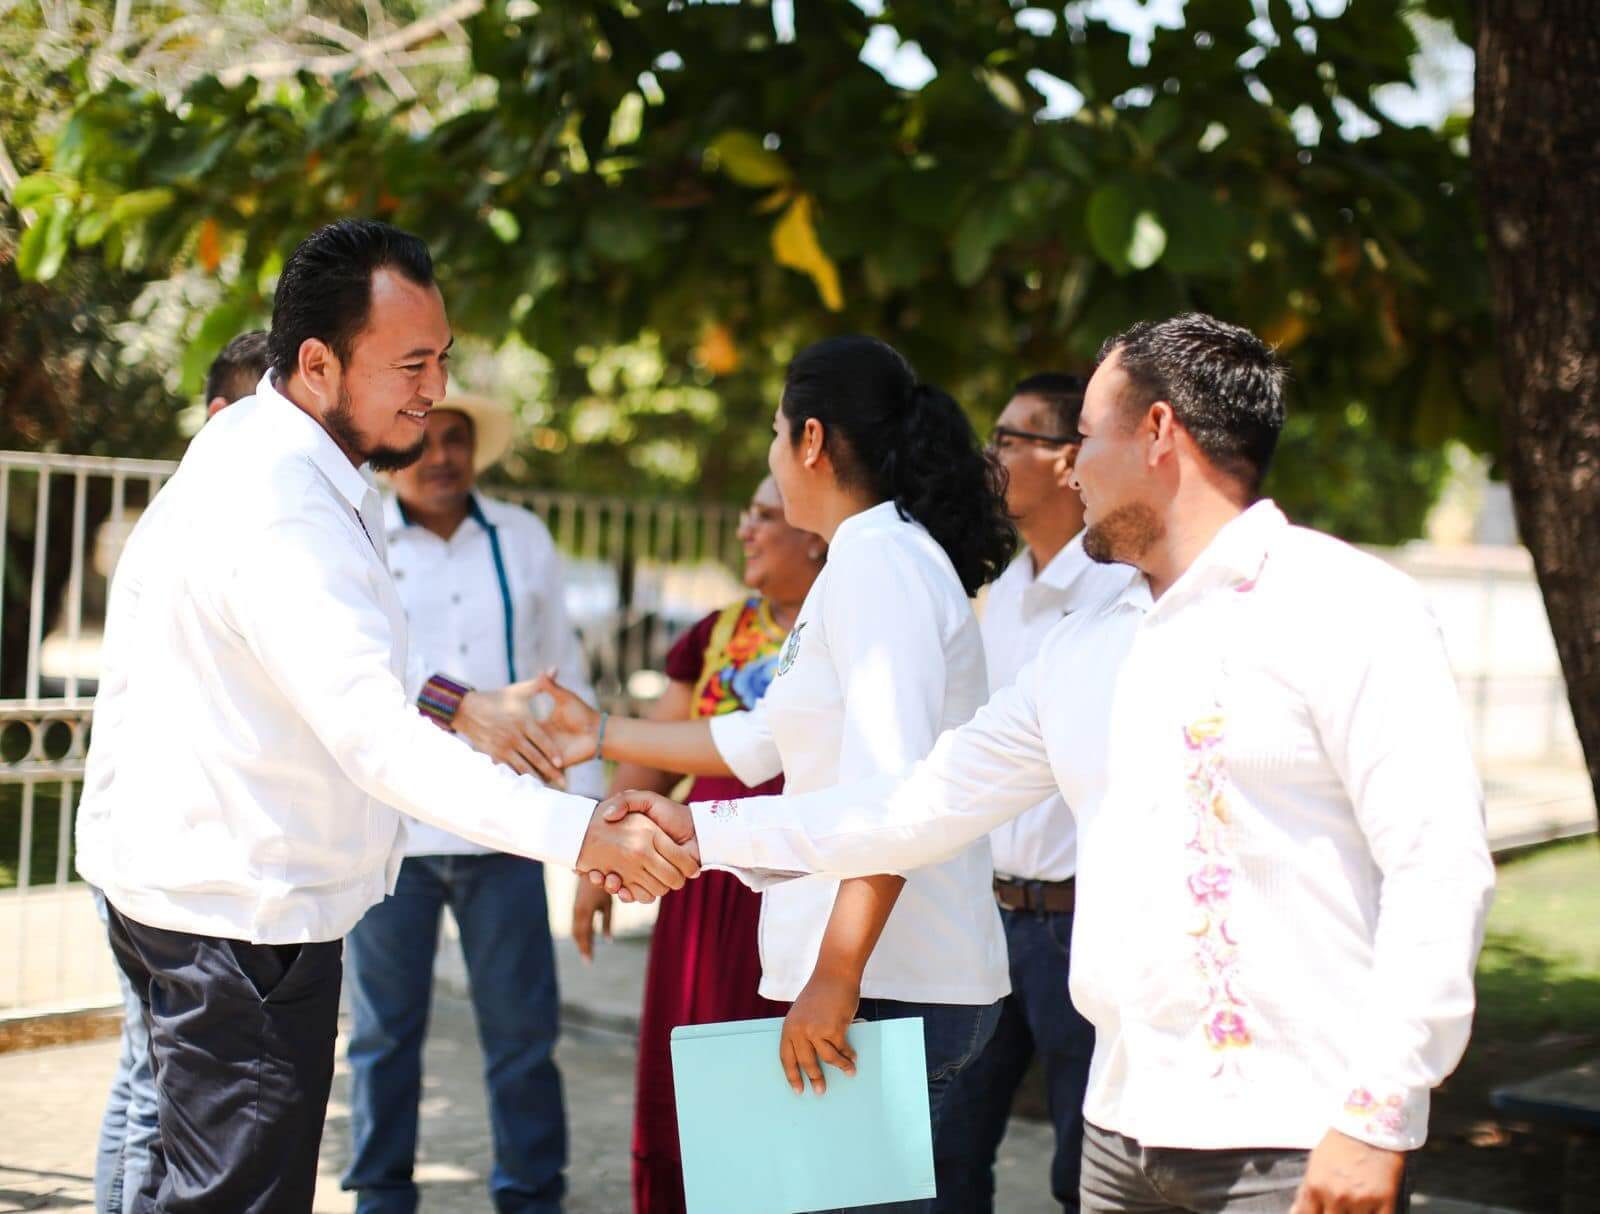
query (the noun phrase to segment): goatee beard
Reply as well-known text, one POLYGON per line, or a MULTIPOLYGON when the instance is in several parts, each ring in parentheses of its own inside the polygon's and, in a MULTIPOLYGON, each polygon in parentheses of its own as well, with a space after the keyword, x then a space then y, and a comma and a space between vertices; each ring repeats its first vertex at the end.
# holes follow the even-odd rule
POLYGON ((1083 547, 1086 555, 1096 562, 1104 564, 1123 563, 1135 565, 1166 534, 1160 518, 1152 508, 1141 502, 1119 507, 1085 530, 1083 547))
POLYGON ((407 467, 421 457, 426 443, 425 435, 409 448, 384 447, 366 448, 362 437, 356 427, 352 402, 347 390, 341 385, 339 400, 335 407, 323 416, 323 425, 342 447, 357 454, 376 472, 394 471, 407 467))

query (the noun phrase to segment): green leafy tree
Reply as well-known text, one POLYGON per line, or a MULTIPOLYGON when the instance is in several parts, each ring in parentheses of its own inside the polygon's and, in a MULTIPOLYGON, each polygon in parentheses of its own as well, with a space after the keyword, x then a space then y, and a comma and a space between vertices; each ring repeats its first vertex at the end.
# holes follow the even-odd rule
POLYGON ((544 482, 732 496, 758 469, 782 364, 800 344, 841 328, 873 331, 894 342, 987 421, 1018 374, 1048 366, 1085 367, 1104 336, 1136 319, 1196 307, 1228 316, 1276 339, 1294 361, 1300 413, 1271 489, 1297 515, 1363 540, 1414 534, 1444 467, 1436 451, 1447 436, 1491 448, 1495 374, 1488 334, 1487 287, 1460 132, 1404 128, 1375 106, 1375 91, 1411 80, 1416 4, 1360 3, 1331 18, 1289 1, 1189 0, 1183 29, 1162 29, 1132 57, 1129 35, 1069 14, 1046 19, 1001 0, 892 5, 873 18, 846 0, 796 4, 792 37, 765 4, 639 6, 593 0, 544 6, 494 0, 464 19, 472 55, 455 106, 438 109, 379 86, 374 73, 198 77, 177 98, 121 79, 85 86, 51 146, 48 165, 13 195, 39 215, 18 256, 24 273, 47 280, 64 248, 88 248, 125 274, 208 274, 221 292, 188 352, 186 385, 231 332, 262 317, 281 258, 311 226, 345 214, 380 214, 430 239, 457 329, 494 346, 512 340, 546 360, 539 400, 519 381, 498 385, 535 414, 545 441, 522 452, 524 474, 544 482), (861 58, 879 28, 922 52, 934 73, 920 88, 896 86, 861 58))

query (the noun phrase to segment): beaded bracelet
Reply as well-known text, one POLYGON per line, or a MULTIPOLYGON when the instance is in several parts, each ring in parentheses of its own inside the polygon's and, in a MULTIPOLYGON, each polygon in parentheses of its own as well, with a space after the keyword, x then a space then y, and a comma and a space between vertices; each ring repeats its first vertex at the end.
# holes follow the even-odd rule
POLYGON ((453 722, 465 695, 473 689, 468 686, 457 682, 441 674, 434 674, 424 684, 417 698, 417 705, 422 714, 444 729, 453 731, 453 722))

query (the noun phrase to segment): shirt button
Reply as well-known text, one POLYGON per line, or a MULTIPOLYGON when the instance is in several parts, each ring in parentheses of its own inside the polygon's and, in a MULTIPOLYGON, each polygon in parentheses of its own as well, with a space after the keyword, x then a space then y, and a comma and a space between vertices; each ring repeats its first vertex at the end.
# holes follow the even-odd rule
POLYGON ((461 596, 458 592, 452 595, 451 600, 453 604, 459 604, 461 601, 461 596))
POLYGON ((459 652, 464 655, 468 652, 468 646, 464 643, 459 646, 459 652))

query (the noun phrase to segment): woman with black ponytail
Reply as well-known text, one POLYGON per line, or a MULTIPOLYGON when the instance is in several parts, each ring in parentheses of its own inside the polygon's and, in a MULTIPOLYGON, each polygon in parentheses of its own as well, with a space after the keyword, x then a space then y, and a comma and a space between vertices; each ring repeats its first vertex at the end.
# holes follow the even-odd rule
MULTIPOLYGON (((828 541, 828 561, 797 615, 768 693, 752 711, 681 723, 611 719, 554 685, 547 754, 562 767, 596 756, 696 774, 732 774, 751 786, 783 773, 787 791, 798 793, 901 770, 926 755, 942 731, 966 722, 987 699, 984 657, 969 597, 1004 568, 1013 547, 1000 478, 963 413, 948 394, 918 381, 907 359, 880 340, 848 335, 813 344, 792 360, 775 418, 769 461, 789 523, 828 541)), ((785 1020, 780 1059, 795 1090, 824 1087, 823 1061, 850 1072, 854 1055, 846 1035, 851 1019, 923 1018, 934 1126, 949 1082, 988 1042, 1009 984, 1006 948, 995 905, 988 845, 982 841, 949 862, 907 874, 838 881, 817 875, 777 885, 765 892, 760 935, 763 997, 793 1004, 785 1020)), ((923 1210, 932 1204, 920 1202, 873 1211, 923 1210)))

